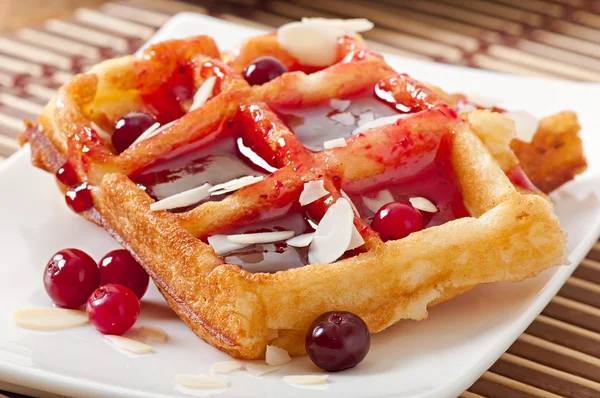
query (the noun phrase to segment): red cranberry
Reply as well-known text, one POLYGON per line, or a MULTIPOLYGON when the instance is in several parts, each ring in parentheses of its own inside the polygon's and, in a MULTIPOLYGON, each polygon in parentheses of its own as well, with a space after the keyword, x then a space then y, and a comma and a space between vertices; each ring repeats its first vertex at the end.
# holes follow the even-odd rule
POLYGON ((82 212, 89 209, 93 206, 93 201, 89 187, 88 183, 83 183, 75 188, 70 190, 66 192, 65 197, 66 202, 69 207, 74 211, 78 213, 82 212))
POLYGON ((103 285, 111 283, 121 284, 131 289, 140 300, 147 290, 149 282, 149 276, 141 266, 127 250, 121 249, 112 251, 107 254, 100 260, 99 265, 101 277, 100 283, 103 285))
POLYGON ((96 328, 100 332, 104 334, 121 335, 131 328, 136 321, 140 311, 140 305, 139 301, 133 292, 128 288, 122 285, 116 284, 110 284, 98 287, 88 299, 86 309, 89 320, 96 328))
POLYGON ((322 314, 314 320, 308 331, 305 341, 306 352, 315 365, 327 371, 339 371, 356 366, 365 358, 370 348, 370 333, 366 324, 359 316, 349 312, 336 311, 322 314))
POLYGON ((112 136, 112 142, 113 146, 118 153, 122 152, 126 149, 144 132, 154 124, 156 123, 156 119, 150 114, 138 112, 131 112, 117 121, 112 136))
POLYGON ((242 72, 245 79, 250 85, 261 85, 272 80, 286 72, 287 72, 287 68, 278 60, 272 57, 265 56, 257 59, 252 63, 244 68, 243 72, 242 72))
POLYGON ((80 182, 77 174, 74 168, 70 163, 66 162, 56 173, 56 177, 64 186, 71 187, 76 185, 80 182))
POLYGON ((375 231, 379 233, 383 241, 400 239, 405 237, 412 233, 423 229, 423 220, 421 212, 409 205, 398 202, 392 202, 385 205, 374 215, 371 226, 375 231))
POLYGON ((54 254, 45 268, 43 277, 44 287, 51 300, 57 305, 61 307, 75 309, 86 303, 89 297, 92 293, 100 284, 100 273, 96 263, 89 255, 82 251, 77 249, 65 249, 54 254))

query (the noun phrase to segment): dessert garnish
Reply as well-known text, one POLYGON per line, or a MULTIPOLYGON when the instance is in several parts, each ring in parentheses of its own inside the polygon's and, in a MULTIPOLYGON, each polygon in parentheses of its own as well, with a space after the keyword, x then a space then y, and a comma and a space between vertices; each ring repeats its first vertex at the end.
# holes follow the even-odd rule
POLYGON ((142 325, 137 329, 137 335, 142 339, 147 342, 158 343, 163 343, 167 341, 167 335, 162 328, 154 326, 142 325))
POLYGON ((116 346, 116 347, 138 355, 148 354, 152 352, 152 347, 148 345, 133 339, 117 335, 110 335, 106 334, 108 335, 104 335, 104 338, 116 346))
POLYGON ((87 301, 86 311, 90 321, 96 328, 100 332, 104 334, 117 335, 121 335, 131 328, 136 321, 140 311, 140 303, 134 292, 122 285, 116 284, 107 284, 96 289, 87 301))
POLYGON ((20 327, 26 329, 44 331, 53 331, 67 329, 81 326, 88 323, 88 318, 85 312, 78 310, 58 308, 51 308, 44 307, 40 308, 29 308, 21 309, 13 313, 12 319, 15 324, 20 327))

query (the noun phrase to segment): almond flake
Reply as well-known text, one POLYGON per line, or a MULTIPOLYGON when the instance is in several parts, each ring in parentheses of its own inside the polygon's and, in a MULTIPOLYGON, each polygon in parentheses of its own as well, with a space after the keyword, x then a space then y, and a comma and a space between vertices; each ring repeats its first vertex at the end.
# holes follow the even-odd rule
POLYGON ((310 385, 327 384, 328 380, 328 374, 322 375, 292 375, 284 376, 283 379, 285 382, 291 385, 310 385))
POLYGON ((341 124, 351 126, 349 125, 354 125, 356 122, 355 116, 352 113, 348 112, 344 112, 342 113, 337 113, 330 116, 328 117, 331 119, 341 124))
POLYGON ((370 198, 365 196, 362 197, 363 202, 366 207, 374 213, 377 213, 381 207, 389 203, 395 201, 390 191, 384 189, 378 192, 374 198, 370 198))
POLYGON ((113 344, 119 348, 139 355, 143 354, 147 354, 152 352, 152 347, 139 341, 128 338, 122 336, 112 335, 104 335, 105 339, 109 341, 113 344))
POLYGON ((351 62, 356 54, 355 51, 350 51, 350 52, 346 54, 346 56, 342 59, 341 63, 347 63, 351 62))
POLYGON ((222 235, 219 234, 208 237, 208 243, 213 249, 217 255, 224 255, 234 251, 249 246, 244 244, 238 244, 234 243, 229 240, 227 235, 222 235))
POLYGON ((180 374, 176 376, 176 383, 184 387, 198 389, 218 389, 227 388, 229 384, 227 379, 225 376, 213 375, 200 375, 180 374))
POLYGON ((346 147, 347 143, 345 139, 343 138, 337 138, 335 139, 329 140, 324 142, 323 145, 325 149, 330 149, 340 147, 346 147))
POLYGON ((399 114, 385 117, 381 117, 361 125, 352 132, 352 136, 366 131, 370 129, 380 127, 386 125, 395 124, 399 119, 406 118, 412 114, 399 114))
POLYGON ((102 140, 106 142, 110 142, 111 140, 111 135, 104 130, 96 124, 93 120, 90 124, 90 126, 98 135, 102 140))
POLYGON ((350 100, 342 100, 334 98, 330 100, 330 105, 331 107, 339 112, 343 112, 350 106, 351 102, 350 100))
POLYGON ((205 80, 201 87, 197 91, 194 96, 192 105, 189 110, 190 112, 202 106, 212 95, 213 91, 216 81, 216 77, 212 76, 205 80))
POLYGON ((340 189, 340 194, 343 198, 347 200, 351 206, 353 211, 356 215, 356 216, 360 217, 359 211, 358 210, 351 199, 346 193, 343 189, 340 189))
POLYGON ((295 231, 276 231, 272 232, 251 233, 243 234, 228 235, 227 238, 230 241, 236 244, 246 245, 257 244, 264 244, 276 242, 289 239, 295 235, 295 231))
POLYGON ((357 121, 358 126, 362 126, 375 120, 374 114, 372 112, 368 111, 361 114, 359 116, 358 123, 357 121))
POLYGON ((144 340, 148 342, 163 343, 167 340, 167 336, 163 329, 158 327, 150 326, 141 326, 138 330, 138 336, 144 340))
POLYGON ((206 183, 201 186, 191 189, 160 200, 150 205, 150 209, 154 211, 164 210, 185 207, 197 203, 211 196, 209 191, 213 185, 206 183))
POLYGON ((307 233, 299 235, 296 236, 286 241, 286 244, 293 247, 305 247, 309 245, 313 241, 314 237, 314 232, 312 233, 307 233))
POLYGON ((362 236, 354 225, 352 229, 351 239, 348 247, 347 250, 352 250, 364 245, 365 242, 362 236))
POLYGON ((306 182, 304 185, 303 190, 300 195, 299 200, 300 205, 304 206, 313 202, 329 194, 329 193, 324 187, 324 182, 323 179, 306 182))
POLYGON ((131 145, 137 144, 138 143, 149 138, 154 135, 153 133, 157 130, 158 130, 161 125, 157 122, 155 122, 155 123, 142 133, 131 145))
POLYGON ((289 354, 286 350, 279 347, 268 345, 266 349, 265 360, 268 365, 273 366, 278 366, 286 364, 290 362, 291 358, 289 354))
POLYGON ((245 368, 246 366, 246 369, 250 374, 254 376, 258 376, 278 370, 281 366, 273 366, 265 364, 255 363, 246 363, 245 368))
POLYGON ((222 361, 220 362, 216 362, 210 365, 210 371, 211 375, 217 373, 225 374, 230 373, 234 371, 243 369, 244 365, 240 362, 236 361, 222 361))
POLYGON ((25 329, 45 331, 51 331, 67 329, 77 327, 85 324, 89 321, 85 312, 77 310, 57 308, 39 307, 41 308, 31 308, 21 309, 12 314, 12 318, 15 324, 20 327, 25 329))
POLYGON ((260 181, 265 177, 262 176, 247 176, 231 180, 224 183, 218 184, 209 189, 212 196, 215 196, 231 192, 236 191, 246 186, 252 185, 260 181))
POLYGON ((277 32, 277 37, 279 45, 302 64, 309 66, 328 66, 335 62, 337 55, 337 37, 344 35, 342 30, 336 28, 312 26, 295 21, 281 26, 277 32))
POLYGON ((539 125, 539 121, 536 117, 529 113, 524 111, 512 111, 508 112, 504 112, 504 116, 514 121, 515 124, 516 136, 517 139, 524 142, 531 143, 535 134, 536 134, 539 125))
POLYGON ((457 113, 459 113, 459 114, 472 112, 477 110, 477 107, 472 104, 463 102, 462 101, 457 103, 456 108, 457 113))
POLYGON ((409 201, 414 208, 423 211, 431 213, 435 213, 438 212, 438 209, 432 202, 425 198, 421 197, 412 197, 408 199, 410 200, 409 201))
POLYGON ((323 27, 331 27, 341 29, 346 34, 352 34, 360 32, 364 32, 370 30, 374 27, 373 23, 367 19, 363 18, 343 19, 335 19, 321 18, 317 17, 315 18, 303 17, 301 22, 308 25, 323 27))
POLYGON ((354 214, 351 206, 348 200, 341 198, 331 205, 327 210, 316 230, 314 238, 309 248, 309 252, 308 256, 310 264, 319 263, 330 263, 337 260, 346 250, 350 244, 353 224, 354 214))

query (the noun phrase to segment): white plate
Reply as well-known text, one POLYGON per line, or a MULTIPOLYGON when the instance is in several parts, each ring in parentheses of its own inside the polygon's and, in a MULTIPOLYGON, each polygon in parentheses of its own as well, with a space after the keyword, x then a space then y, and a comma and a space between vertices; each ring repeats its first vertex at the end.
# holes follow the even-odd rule
MULTIPOLYGON (((52 178, 29 165, 29 151, 23 150, 5 162, 0 171, 0 240, 2 253, 0 267, 0 387, 49 396, 49 393, 81 397, 155 397, 182 396, 175 389, 175 375, 182 373, 207 373, 210 363, 227 359, 226 355, 201 341, 174 315, 153 286, 145 298, 139 323, 160 326, 168 332, 169 343, 154 345, 154 355, 132 359, 110 348, 92 326, 53 333, 39 333, 17 329, 10 321, 11 313, 19 308, 50 305, 42 286, 42 270, 49 257, 60 248, 75 247, 87 251, 97 259, 118 245, 101 229, 83 220, 66 208, 52 178)), ((502 354, 551 299, 594 243, 600 232, 600 205, 595 192, 600 185, 600 158, 592 155, 588 173, 555 194, 556 210, 569 237, 567 248, 572 266, 547 271, 538 277, 519 284, 504 283, 482 286, 431 310, 429 319, 421 322, 405 321, 375 336, 368 358, 356 368, 331 375, 327 391, 297 389, 283 382, 282 375, 317 372, 307 358, 296 359, 276 372, 257 378, 241 371, 230 375, 230 388, 221 393, 220 397, 375 397, 455 397, 468 387, 502 354)), ((450 90, 478 93, 510 103, 512 109, 524 108, 541 117, 566 108, 577 111, 583 128, 582 133, 588 155, 600 148, 600 121, 597 105, 592 103, 600 88, 596 85, 516 77, 389 56, 388 61, 398 70, 450 90)), ((259 31, 199 15, 181 14, 174 18, 154 37, 153 41, 202 33, 214 36, 222 49, 231 48, 242 39, 259 31)))

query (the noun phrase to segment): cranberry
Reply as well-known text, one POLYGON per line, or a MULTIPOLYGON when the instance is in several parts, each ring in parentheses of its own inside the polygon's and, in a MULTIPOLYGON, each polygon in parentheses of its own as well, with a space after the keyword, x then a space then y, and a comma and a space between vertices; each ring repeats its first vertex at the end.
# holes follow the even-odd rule
POLYGON ((156 123, 156 119, 150 114, 138 112, 131 112, 117 121, 112 136, 112 142, 113 146, 118 153, 122 152, 126 149, 144 132, 154 124, 156 123))
POLYGON ((84 304, 92 293, 100 284, 100 273, 96 263, 89 255, 82 251, 77 249, 65 249, 54 254, 45 267, 43 279, 45 290, 53 302, 60 307, 75 309, 84 304))
POLYGON ((69 207, 74 211, 78 213, 90 209, 93 205, 93 201, 89 187, 88 183, 83 183, 75 188, 70 190, 66 192, 65 197, 66 202, 69 207))
POLYGON ((360 317, 350 312, 336 311, 325 313, 316 318, 310 327, 306 336, 305 343, 306 352, 315 365, 327 371, 339 371, 356 366, 366 357, 370 347, 370 333, 366 324, 360 317))
POLYGON ((380 208, 378 212, 374 215, 371 226, 375 231, 379 233, 381 237, 384 241, 404 238, 411 233, 416 232, 423 229, 423 220, 421 212, 409 205, 398 202, 391 202, 380 208))
POLYGON ((78 175, 72 165, 67 162, 61 166, 56 173, 56 177, 64 186, 71 187, 77 185, 79 181, 78 175))
POLYGON ((288 71, 287 68, 278 60, 276 58, 265 56, 257 59, 252 63, 244 68, 243 72, 242 72, 245 79, 250 85, 260 85, 270 81, 288 71))
POLYGON ((95 290, 88 300, 86 309, 89 320, 96 328, 100 332, 104 334, 121 335, 131 328, 136 321, 140 311, 140 305, 139 301, 133 292, 128 288, 122 285, 116 284, 107 284, 95 290))
POLYGON ((136 296, 141 299, 147 290, 149 282, 149 276, 141 266, 127 250, 121 249, 112 251, 107 254, 100 260, 99 265, 102 285, 113 283, 124 285, 133 291, 136 296))

